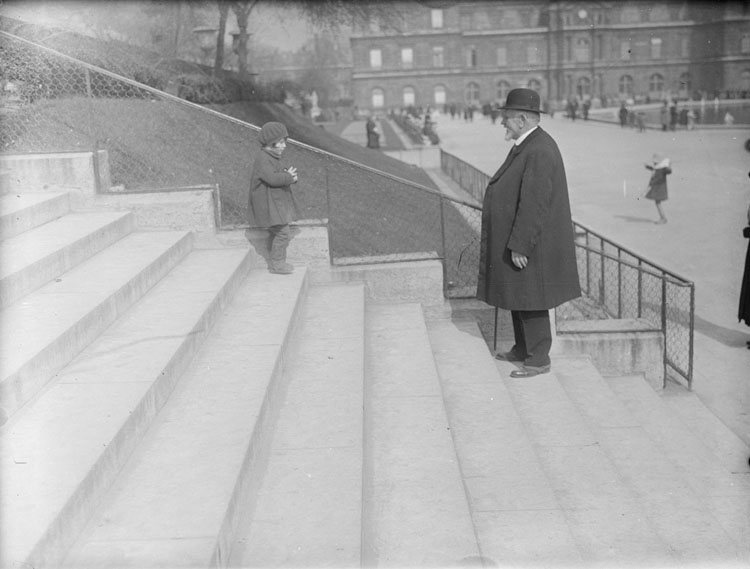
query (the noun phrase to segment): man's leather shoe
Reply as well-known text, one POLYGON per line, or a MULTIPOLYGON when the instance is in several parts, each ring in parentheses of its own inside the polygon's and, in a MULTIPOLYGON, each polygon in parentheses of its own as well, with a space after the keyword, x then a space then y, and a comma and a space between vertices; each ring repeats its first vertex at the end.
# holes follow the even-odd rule
POLYGON ((528 378, 543 374, 549 373, 551 369, 551 365, 537 367, 533 366, 522 366, 521 369, 515 370, 511 372, 510 377, 513 378, 528 378))
POLYGON ((523 362, 526 358, 519 357, 516 353, 511 350, 507 352, 502 353, 498 353, 495 355, 495 359, 503 361, 512 362, 523 362))

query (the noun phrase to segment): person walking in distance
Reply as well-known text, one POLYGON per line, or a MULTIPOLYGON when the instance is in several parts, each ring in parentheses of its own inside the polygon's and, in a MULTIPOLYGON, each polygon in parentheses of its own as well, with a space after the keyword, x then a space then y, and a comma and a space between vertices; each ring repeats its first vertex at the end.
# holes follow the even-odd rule
POLYGON ((496 354, 497 359, 518 363, 521 367, 510 374, 515 378, 531 377, 549 372, 551 368, 550 352, 552 341, 549 310, 581 295, 575 252, 574 235, 565 170, 561 154, 556 143, 549 134, 540 127, 540 97, 535 90, 522 88, 511 90, 502 109, 502 123, 506 130, 505 139, 513 142, 512 151, 488 183, 483 202, 477 298, 490 305, 511 311, 515 342, 510 351, 496 354))
MULTIPOLYGON (((739 322, 743 322, 750 327, 750 241, 748 241, 747 251, 745 261, 740 293, 738 313, 738 318, 739 322)), ((747 211, 747 225, 743 230, 743 237, 750 239, 750 205, 747 211)), ((746 343, 747 348, 750 349, 750 339, 746 343)), ((748 175, 750 178, 750 171, 748 175)))
POLYGON ((657 224, 664 224, 668 222, 662 206, 662 202, 668 199, 667 180, 667 175, 672 174, 670 159, 654 153, 651 164, 645 164, 646 168, 652 171, 651 177, 646 191, 644 197, 654 201, 659 217, 657 224))
POLYGON ((269 255, 268 264, 270 273, 289 274, 294 271, 294 267, 286 261, 287 249, 292 236, 290 223, 298 218, 298 208, 291 186, 298 181, 297 169, 293 167, 284 168, 281 158, 286 148, 287 129, 281 122, 266 122, 261 129, 259 139, 261 151, 257 153, 250 177, 250 186, 248 208, 248 222, 250 227, 268 228, 269 236, 269 255))

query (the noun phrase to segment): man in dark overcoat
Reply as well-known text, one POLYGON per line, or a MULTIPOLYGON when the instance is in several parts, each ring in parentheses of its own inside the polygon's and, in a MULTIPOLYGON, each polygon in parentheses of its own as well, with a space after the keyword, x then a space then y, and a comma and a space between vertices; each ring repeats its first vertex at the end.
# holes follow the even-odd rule
POLYGON ((551 371, 550 353, 552 343, 549 310, 581 295, 576 260, 573 229, 566 178, 562 157, 555 141, 540 126, 540 96, 532 89, 514 89, 509 93, 502 111, 502 123, 506 130, 506 139, 514 143, 510 154, 489 182, 483 202, 479 271, 477 298, 493 306, 511 311, 515 343, 509 352, 496 354, 497 359, 521 363, 520 369, 512 371, 511 377, 530 377, 551 371))

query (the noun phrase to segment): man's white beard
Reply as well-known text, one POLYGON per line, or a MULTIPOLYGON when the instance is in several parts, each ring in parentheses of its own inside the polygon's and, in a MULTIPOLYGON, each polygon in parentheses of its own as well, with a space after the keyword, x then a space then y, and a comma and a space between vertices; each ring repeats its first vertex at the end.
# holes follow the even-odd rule
POLYGON ((510 130, 506 129, 505 135, 505 139, 506 141, 510 141, 514 140, 513 138, 513 134, 510 130))

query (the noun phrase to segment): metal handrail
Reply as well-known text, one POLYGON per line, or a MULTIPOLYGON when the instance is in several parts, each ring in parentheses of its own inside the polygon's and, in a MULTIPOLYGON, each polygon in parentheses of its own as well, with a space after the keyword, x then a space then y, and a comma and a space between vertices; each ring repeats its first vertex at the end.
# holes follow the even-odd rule
MULTIPOLYGON (((598 255, 603 259, 600 264, 601 272, 598 281, 601 287, 606 281, 604 258, 618 264, 618 270, 616 287, 617 301, 617 317, 621 317, 623 312, 623 289, 622 268, 626 267, 636 271, 638 275, 637 294, 637 313, 639 318, 643 316, 644 301, 642 288, 644 275, 648 275, 657 279, 661 282, 659 329, 664 336, 665 342, 663 362, 665 368, 664 379, 666 383, 666 367, 670 367, 687 381, 688 389, 692 389, 694 358, 695 292, 695 286, 693 282, 675 272, 646 259, 632 250, 616 243, 573 219, 574 230, 579 234, 584 231, 587 243, 582 243, 576 240, 576 248, 586 252, 586 279, 589 280, 590 270, 590 254, 598 255), (687 369, 682 369, 672 358, 669 348, 670 321, 667 313, 668 297, 666 287, 670 285, 689 288, 690 294, 689 306, 683 312, 688 314, 688 333, 687 346, 682 347, 687 353, 687 369), (598 249, 588 245, 589 235, 599 240, 602 246, 598 249), (616 256, 603 250, 605 246, 616 248, 616 256), (636 263, 623 259, 623 253, 637 260, 636 263)), ((490 176, 463 160, 441 149, 441 166, 446 174, 452 177, 463 189, 481 200, 490 176), (474 187, 464 187, 463 180, 469 180, 474 187), (449 162, 451 167, 446 167, 449 162)), ((497 334, 497 314, 495 320, 495 337, 497 334)), ((609 312, 604 304, 602 306, 609 312)), ((602 303, 606 302, 603 297, 602 303)))
MULTIPOLYGON (((245 121, 186 100, 129 78, 74 58, 56 50, 4 31, 0 30, 0 36, 4 36, 47 52, 83 68, 117 80, 147 92, 162 99, 186 106, 259 132, 259 127, 245 121)), ((455 203, 477 209, 476 204, 446 195, 435 189, 377 169, 290 138, 289 142, 303 149, 383 177, 418 190, 439 196, 455 203)))

